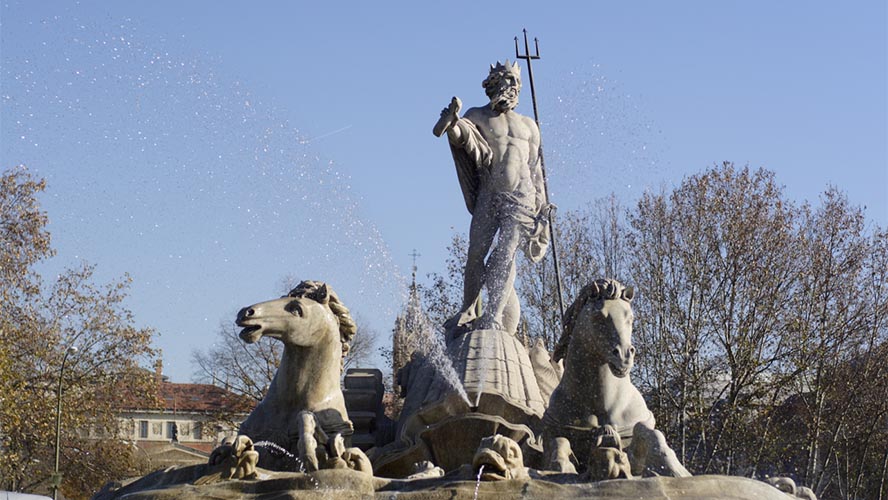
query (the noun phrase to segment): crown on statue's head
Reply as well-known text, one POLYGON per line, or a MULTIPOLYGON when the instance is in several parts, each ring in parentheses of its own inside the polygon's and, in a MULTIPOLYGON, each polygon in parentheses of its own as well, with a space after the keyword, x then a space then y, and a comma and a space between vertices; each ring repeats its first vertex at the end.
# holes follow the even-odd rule
POLYGON ((519 65, 517 61, 513 63, 507 59, 504 64, 498 61, 496 65, 490 64, 490 73, 511 73, 520 79, 520 74, 521 70, 519 65))

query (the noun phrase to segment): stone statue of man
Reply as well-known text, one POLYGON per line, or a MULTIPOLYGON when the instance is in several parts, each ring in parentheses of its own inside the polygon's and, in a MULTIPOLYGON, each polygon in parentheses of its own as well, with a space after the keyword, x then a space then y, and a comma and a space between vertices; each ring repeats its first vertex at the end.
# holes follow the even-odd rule
POLYGON ((459 313, 445 324, 448 329, 460 326, 475 329, 498 329, 513 333, 517 330, 520 310, 514 288, 516 252, 520 246, 532 261, 537 262, 543 258, 548 245, 548 213, 551 207, 546 198, 540 156, 540 131, 534 120, 515 112, 521 87, 520 66, 508 61, 491 65, 489 76, 481 83, 490 101, 488 105, 469 109, 460 119, 461 100, 454 97, 449 107, 444 109, 433 131, 437 135, 447 134, 467 208, 472 215, 467 261, 465 270, 463 302, 459 313), (487 288, 489 302, 478 319, 481 287, 487 288))

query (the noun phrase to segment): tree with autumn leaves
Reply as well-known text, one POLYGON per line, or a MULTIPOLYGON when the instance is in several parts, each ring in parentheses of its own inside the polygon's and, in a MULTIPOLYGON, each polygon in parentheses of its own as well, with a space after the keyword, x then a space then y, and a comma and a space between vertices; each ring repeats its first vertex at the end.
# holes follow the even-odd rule
POLYGON ((0 177, 0 335, 0 457, 0 488, 15 491, 45 491, 54 465, 56 417, 56 397, 63 357, 71 346, 78 350, 68 356, 61 382, 64 409, 61 422, 60 469, 64 477, 59 490, 66 498, 87 498, 107 482, 143 472, 131 444, 112 438, 118 435, 117 405, 123 396, 152 402, 157 396, 151 373, 139 367, 150 366, 157 353, 151 347, 154 331, 134 327, 132 313, 123 306, 130 280, 128 276, 109 284, 97 284, 93 278, 94 266, 85 264, 64 271, 50 283, 44 283, 34 266, 54 254, 46 227, 48 220, 37 198, 45 188, 45 182, 34 178, 23 166, 4 171, 0 177))
MULTIPOLYGON (((796 203, 786 197, 773 172, 723 163, 686 178, 675 189, 645 192, 634 206, 623 208, 614 195, 560 214, 556 223, 566 304, 575 299, 578 288, 601 276, 615 278, 636 288, 634 340, 638 353, 633 377, 680 460, 695 474, 726 474, 759 477, 785 475, 813 488, 820 498, 884 498, 888 491, 888 231, 866 220, 863 209, 853 206, 838 188, 828 187, 816 204, 796 203)), ((554 271, 548 258, 542 265, 519 260, 517 287, 528 337, 541 339, 551 348, 560 333, 554 271)), ((423 297, 435 318, 445 318, 459 298, 465 238, 455 235, 444 275, 433 274, 423 297)))
POLYGON ((646 193, 627 217, 630 239, 626 280, 637 287, 635 341, 640 349, 635 378, 648 397, 648 403, 681 460, 695 473, 717 473, 761 477, 785 474, 814 489, 820 498, 875 498, 886 493, 888 421, 888 232, 872 223, 837 188, 827 188, 816 205, 789 201, 770 170, 739 168, 728 162, 687 178, 671 192, 646 193))

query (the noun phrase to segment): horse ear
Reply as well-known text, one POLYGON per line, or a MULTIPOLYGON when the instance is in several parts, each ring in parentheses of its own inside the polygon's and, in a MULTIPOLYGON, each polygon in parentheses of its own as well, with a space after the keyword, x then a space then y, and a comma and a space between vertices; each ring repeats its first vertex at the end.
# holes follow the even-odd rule
POLYGON ((601 288, 600 288, 597 280, 592 282, 589 286, 589 297, 596 297, 600 296, 601 288))
POLYGON ((622 293, 622 297, 628 302, 631 302, 634 296, 634 288, 630 286, 625 288, 622 293))

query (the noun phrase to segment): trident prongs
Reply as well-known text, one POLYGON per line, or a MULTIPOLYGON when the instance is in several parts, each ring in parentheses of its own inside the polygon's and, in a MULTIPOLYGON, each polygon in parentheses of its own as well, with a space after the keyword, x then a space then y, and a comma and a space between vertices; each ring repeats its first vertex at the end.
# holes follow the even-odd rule
POLYGON ((528 61, 528 65, 530 65, 529 60, 534 59, 540 59, 538 40, 536 37, 534 38, 535 46, 535 55, 531 55, 529 52, 529 45, 527 35, 527 31, 525 28, 523 31, 525 50, 524 55, 520 54, 518 42, 518 38, 516 35, 515 40, 516 58, 524 59, 528 61))

